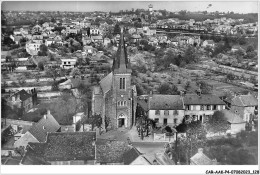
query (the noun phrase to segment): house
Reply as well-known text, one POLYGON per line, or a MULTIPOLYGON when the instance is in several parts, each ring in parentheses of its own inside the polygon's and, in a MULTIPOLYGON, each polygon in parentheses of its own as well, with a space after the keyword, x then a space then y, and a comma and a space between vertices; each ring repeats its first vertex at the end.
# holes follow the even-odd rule
POLYGON ((184 116, 184 105, 182 97, 179 95, 154 95, 156 94, 149 96, 148 103, 148 118, 154 120, 157 124, 157 126, 167 125, 170 126, 176 126, 183 122, 182 121, 184 116))
POLYGON ((128 33, 132 35, 132 34, 136 33, 136 28, 132 27, 129 29, 128 28, 128 33))
POLYGON ((111 42, 112 41, 108 38, 104 38, 103 44, 106 48, 111 42))
POLYGON ((208 119, 208 117, 213 115, 216 110, 224 110, 225 108, 225 102, 222 101, 218 96, 210 94, 203 94, 199 95, 195 94, 185 94, 183 100, 184 98, 185 112, 185 119, 188 123, 189 122, 193 120, 199 120, 203 122, 208 119))
POLYGON ((92 27, 91 29, 90 27, 90 34, 93 35, 99 35, 100 33, 100 32, 99 28, 92 27))
POLYGON ((7 105, 11 107, 12 108, 16 107, 22 110, 22 112, 26 112, 30 109, 35 105, 37 104, 37 93, 35 89, 35 88, 26 92, 24 89, 18 92, 13 94, 9 97, 7 99, 7 105))
POLYGON ((92 40, 91 38, 87 36, 83 36, 82 38, 82 42, 84 46, 87 45, 91 44, 92 40))
POLYGON ((130 150, 125 153, 124 152, 123 158, 124 156, 124 164, 127 165, 151 165, 151 164, 142 153, 141 153, 134 147, 133 146, 130 150))
POLYGON ((92 114, 101 114, 103 121, 105 118, 105 116, 109 118, 110 122, 108 126, 114 129, 122 127, 130 128, 134 124, 136 103, 136 90, 135 85, 131 85, 131 75, 132 71, 130 65, 129 58, 128 60, 127 55, 126 48, 124 38, 123 29, 121 29, 121 33, 119 45, 115 58, 113 62, 112 72, 110 73, 99 82, 99 85, 94 87, 92 93, 92 114))
POLYGON ((92 40, 96 43, 103 43, 103 39, 101 35, 96 35, 98 36, 91 36, 92 40))
POLYGON ((221 115, 223 115, 226 119, 230 126, 230 130, 228 132, 232 134, 236 134, 244 130, 245 130, 246 125, 246 121, 245 121, 238 115, 229 110, 222 110, 220 111, 219 111, 221 115))
POLYGON ((131 42, 135 43, 139 43, 139 41, 141 38, 142 37, 138 34, 133 34, 131 38, 131 42))
POLYGON ((49 38, 45 40, 45 45, 48 46, 49 46, 55 43, 55 40, 51 38, 49 38))
POLYGON ((41 26, 37 24, 37 25, 34 26, 31 31, 32 34, 37 33, 39 33, 43 30, 41 26))
POLYGON ((57 35, 52 39, 56 42, 54 43, 60 46, 63 46, 62 37, 60 35, 57 35))
POLYGON ((258 114, 258 102, 257 98, 256 98, 251 94, 246 94, 248 95, 243 95, 235 96, 231 101, 231 108, 230 110, 241 117, 243 120, 249 123, 251 121, 257 118, 258 114))
POLYGON ((207 46, 211 47, 215 47, 215 44, 213 40, 205 40, 204 42, 203 40, 202 47, 207 47, 207 46))
POLYGON ((92 46, 84 46, 83 49, 83 51, 87 53, 88 54, 94 54, 95 50, 92 46))
POLYGON ((212 160, 203 153, 203 149, 201 148, 199 148, 198 151, 198 153, 197 153, 190 158, 190 165, 217 165, 217 163, 216 159, 212 160))
POLYGON ((161 152, 163 153, 155 153, 155 160, 152 162, 156 165, 175 165, 174 161, 171 159, 170 158, 165 152, 161 152))
POLYGON ((76 59, 72 58, 70 59, 61 59, 61 63, 62 62, 60 66, 61 68, 68 69, 73 68, 77 65, 76 64, 77 59, 75 58, 76 59))
POLYGON ((101 139, 97 139, 96 144, 96 156, 97 154, 96 160, 96 164, 103 165, 124 165, 124 161, 127 161, 125 162, 129 163, 126 158, 125 156, 124 158, 125 153, 130 150, 130 148, 126 142, 122 141, 115 140, 101 139))
POLYGON ((13 32, 14 35, 21 35, 21 30, 17 28, 18 29, 14 29, 13 32))
POLYGON ((37 43, 32 41, 29 41, 27 42, 25 48, 26 46, 26 52, 31 55, 37 55, 39 50, 40 50, 40 47, 41 43, 37 43))
POLYGON ((60 125, 50 113, 49 109, 47 112, 48 113, 44 115, 41 120, 40 120, 36 123, 19 139, 14 143, 14 147, 18 147, 22 146, 26 147, 29 142, 40 143, 45 142, 48 133, 59 132, 60 132, 60 125))
POLYGON ((78 132, 52 133, 48 133, 47 137, 46 142, 42 143, 29 143, 26 149, 26 153, 22 159, 21 162, 22 165, 28 164, 32 165, 33 164, 70 165, 121 165, 134 163, 147 164, 147 161, 141 159, 139 154, 130 155, 128 154, 133 153, 130 146, 126 142, 122 141, 103 139, 96 139, 96 132, 87 131, 89 132, 78 132))
POLYGON ((52 165, 94 165, 96 157, 96 153, 95 149, 96 147, 95 143, 96 139, 96 132, 65 132, 63 133, 47 133, 46 143, 29 143, 26 149, 26 153, 22 159, 20 164, 24 165, 26 161, 28 165, 29 164, 34 164, 34 158, 37 158, 52 165))

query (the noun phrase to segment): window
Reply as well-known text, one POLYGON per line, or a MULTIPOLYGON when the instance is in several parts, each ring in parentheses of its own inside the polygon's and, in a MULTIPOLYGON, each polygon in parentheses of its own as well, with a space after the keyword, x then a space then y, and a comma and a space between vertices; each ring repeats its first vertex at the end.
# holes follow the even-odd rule
POLYGON ((70 62, 67 63, 70 64, 70 62))
POLYGON ((160 111, 158 110, 156 110, 155 113, 155 115, 160 115, 160 111))
POLYGON ((118 100, 117 105, 120 106, 120 101, 119 102, 118 100))
POLYGON ((178 115, 178 110, 174 110, 174 115, 178 115))
POLYGON ((186 105, 186 110, 190 110, 190 106, 188 105, 186 105))
POLYGON ((159 118, 156 118, 154 119, 155 123, 159 123, 159 118))
POLYGON ((165 110, 164 113, 164 115, 169 115, 169 110, 165 110))
POLYGON ((204 110, 204 107, 205 106, 201 105, 201 110, 204 110))
POLYGON ((120 89, 125 89, 125 78, 120 78, 120 89))
POLYGON ((120 101, 120 106, 123 106, 123 101, 120 101))
POLYGON ((165 125, 167 125, 167 118, 164 118, 163 123, 165 125))
POLYGON ((177 124, 178 119, 176 118, 174 118, 174 124, 177 124))
POLYGON ((216 110, 217 108, 217 106, 215 105, 213 105, 213 110, 216 110))
POLYGON ((126 100, 125 102, 124 100, 124 106, 128 105, 127 104, 126 100))
POLYGON ((207 105, 207 110, 211 110, 211 105, 207 105))
POLYGON ((66 63, 67 62, 64 62, 64 66, 66 63))

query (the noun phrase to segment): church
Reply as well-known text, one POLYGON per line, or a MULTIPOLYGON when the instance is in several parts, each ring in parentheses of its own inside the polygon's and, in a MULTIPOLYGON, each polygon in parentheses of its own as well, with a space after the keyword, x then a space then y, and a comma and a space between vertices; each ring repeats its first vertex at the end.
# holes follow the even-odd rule
POLYGON ((92 115, 96 114, 100 114, 102 117, 102 128, 105 128, 105 122, 107 122, 109 128, 114 129, 121 128, 119 127, 131 128, 135 122, 136 104, 136 99, 137 95, 136 90, 136 86, 131 84, 131 74, 132 72, 130 62, 127 57, 126 47, 125 43, 124 38, 123 28, 121 26, 121 31, 119 43, 117 52, 113 62, 112 72, 110 73, 99 82, 99 85, 93 88, 92 97, 92 115))

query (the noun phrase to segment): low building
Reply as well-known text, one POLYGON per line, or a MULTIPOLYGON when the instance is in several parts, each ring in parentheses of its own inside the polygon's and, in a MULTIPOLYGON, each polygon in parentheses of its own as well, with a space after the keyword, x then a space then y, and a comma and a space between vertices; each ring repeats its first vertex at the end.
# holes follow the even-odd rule
POLYGON ((180 95, 153 95, 149 97, 148 102, 148 118, 153 120, 157 122, 157 126, 167 125, 170 126, 176 126, 183 122, 182 121, 184 117, 184 105, 183 100, 180 95))
POLYGON ((61 165, 120 165, 136 163, 137 164, 148 164, 148 162, 142 159, 139 154, 133 154, 133 148, 123 141, 100 139, 96 139, 96 132, 90 131, 88 132, 80 132, 52 133, 48 133, 47 138, 45 143, 29 143, 26 149, 26 153, 22 159, 20 164, 25 165, 25 164, 30 165, 36 164, 40 165, 42 164, 61 165))
POLYGON ((231 111, 227 110, 223 110, 219 112, 226 118, 226 119, 230 126, 229 129, 231 129, 227 132, 233 134, 236 134, 244 130, 245 130, 246 125, 246 121, 245 121, 236 114, 231 111))
POLYGON ((213 47, 215 46, 215 42, 212 40, 205 40, 204 42, 203 40, 202 47, 208 47, 206 46, 213 47))
POLYGON ((44 115, 41 120, 40 120, 36 123, 19 139, 14 143, 14 147, 25 147, 27 146, 29 142, 37 143, 41 143, 46 141, 47 134, 49 133, 56 132, 60 132, 60 125, 50 113, 49 109, 47 112, 48 113, 44 115))
POLYGON ((231 108, 230 110, 241 117, 244 121, 248 122, 248 123, 258 116, 258 100, 251 94, 246 94, 248 95, 243 95, 235 96, 231 101, 231 108))
POLYGON ((66 69, 74 68, 76 64, 77 59, 72 59, 74 58, 70 59, 61 59, 62 65, 61 63, 60 67, 66 69))
POLYGON ((35 89, 30 90, 26 91, 24 89, 20 91, 11 95, 11 96, 7 98, 7 104, 12 108, 16 107, 17 108, 21 109, 21 110, 23 113, 28 111, 30 109, 35 105, 37 104, 37 93, 35 89))

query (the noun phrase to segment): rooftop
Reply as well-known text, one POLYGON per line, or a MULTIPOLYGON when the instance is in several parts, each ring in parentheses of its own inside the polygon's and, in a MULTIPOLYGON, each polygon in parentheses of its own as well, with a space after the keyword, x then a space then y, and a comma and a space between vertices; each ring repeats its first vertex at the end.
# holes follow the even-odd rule
POLYGON ((225 105, 225 104, 218 96, 210 94, 201 94, 200 96, 196 94, 186 94, 184 97, 184 104, 187 105, 225 105))
POLYGON ((184 109, 183 102, 180 95, 152 95, 149 100, 148 103, 148 108, 151 110, 182 110, 184 109))

